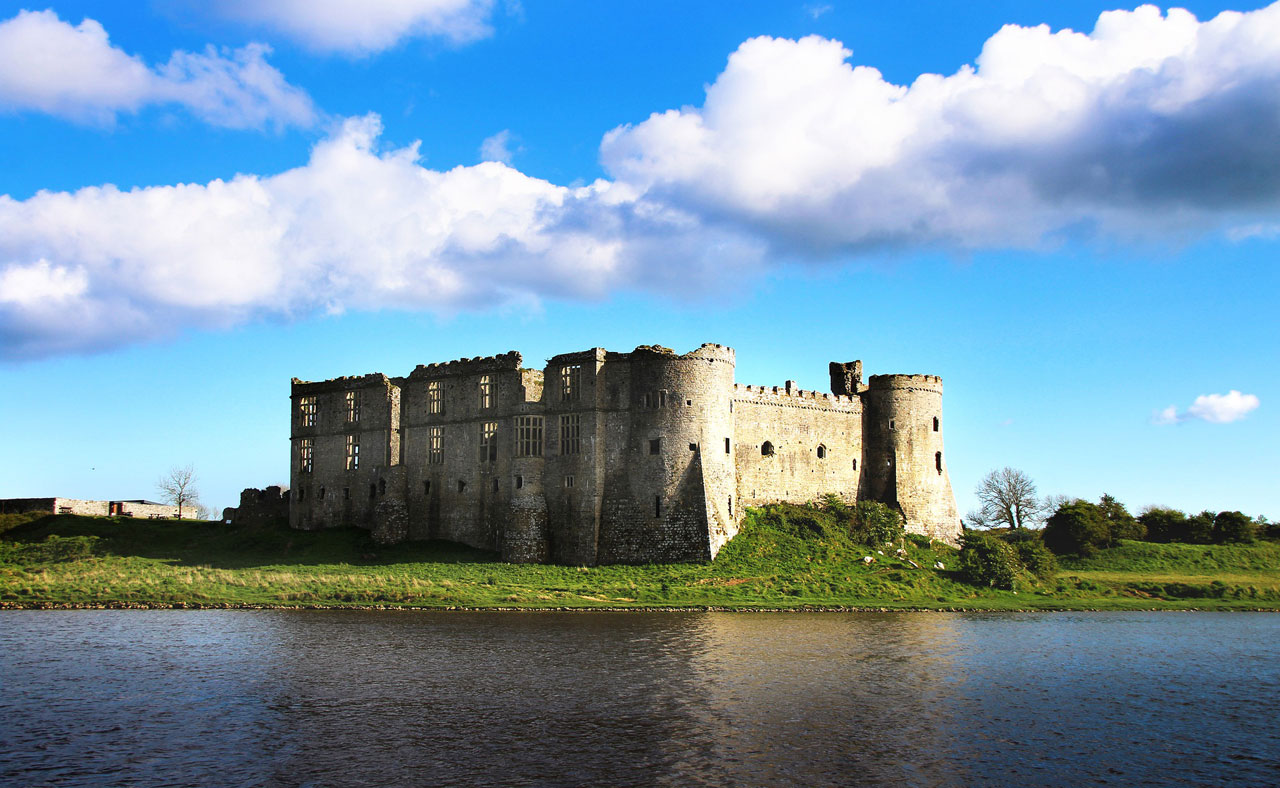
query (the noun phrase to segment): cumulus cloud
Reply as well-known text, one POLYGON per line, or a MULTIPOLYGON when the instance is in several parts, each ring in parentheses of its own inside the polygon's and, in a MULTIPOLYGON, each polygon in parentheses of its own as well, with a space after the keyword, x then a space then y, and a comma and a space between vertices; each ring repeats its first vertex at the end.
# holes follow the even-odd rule
POLYGON ((839 42, 812 36, 797 41, 762 37, 743 42, 706 94, 703 105, 657 113, 640 123, 614 129, 604 139, 601 156, 609 174, 675 206, 762 234, 783 250, 822 255, 885 246, 960 248, 1036 247, 1068 234, 1104 233, 1125 238, 1159 238, 1247 225, 1275 215, 1280 203, 1280 139, 1280 4, 1249 13, 1226 12, 1205 23, 1179 8, 1163 14, 1154 6, 1102 14, 1091 34, 1009 25, 988 39, 975 63, 947 76, 924 74, 907 87, 890 83, 874 68, 849 64, 850 52, 839 42))
POLYGON ((269 177, 245 175, 228 181, 120 190, 112 186, 86 188, 73 193, 42 192, 24 201, 0 196, 0 355, 16 358, 100 349, 132 340, 163 336, 187 326, 222 326, 265 315, 297 317, 319 312, 390 307, 445 310, 488 307, 545 296, 596 298, 620 288, 672 289, 674 283, 752 266, 760 257, 757 247, 736 237, 705 232, 695 218, 638 200, 626 187, 604 181, 577 188, 558 186, 493 161, 443 172, 420 166, 416 146, 378 152, 379 120, 373 116, 348 120, 336 134, 316 146, 307 165, 269 177))
POLYGON ((1152 420, 1158 424, 1174 424, 1194 420, 1199 420, 1218 424, 1234 422, 1244 418, 1247 414, 1259 407, 1260 401, 1256 395, 1244 394, 1237 390, 1232 390, 1225 394, 1211 394, 1198 396, 1190 407, 1182 411, 1172 405, 1156 413, 1152 420))
MULTIPOLYGON (((107 347, 192 326, 227 325, 255 317, 383 307, 447 310, 529 302, 544 297, 593 298, 634 287, 674 294, 702 292, 706 283, 743 283, 768 260, 844 258, 872 248, 1034 248, 1089 232, 1127 239, 1223 232, 1240 238, 1267 234, 1280 220, 1280 33, 1280 4, 1245 14, 1229 12, 1203 23, 1181 10, 1107 12, 1090 33, 1006 26, 988 40, 975 64, 949 76, 923 75, 908 86, 890 84, 873 68, 851 65, 844 45, 824 38, 751 38, 732 54, 700 106, 669 110, 605 134, 600 154, 610 178, 570 189, 510 168, 511 136, 500 132, 482 145, 483 164, 440 172, 421 166, 415 147, 379 152, 377 118, 354 119, 316 146, 308 163, 285 173, 122 191, 110 186, 0 200, 0 355, 22 357, 107 347)), ((205 79, 178 58, 176 78, 110 49, 103 33, 96 53, 111 55, 97 70, 126 74, 111 85, 205 79)), ((1160 418, 1226 420, 1234 401, 1229 393, 1160 418)), ((371 4, 370 20, 385 19, 419 4, 371 4)), ((347 4, 316 3, 314 19, 339 19, 347 4)), ((283 2, 263 2, 261 9, 302 8, 283 2)), ((131 91, 106 106, 129 107, 131 91)), ((88 21, 72 32, 97 35, 88 21)))
POLYGON ((218 4, 214 11, 225 17, 271 28, 315 50, 353 54, 366 54, 390 48, 405 39, 413 37, 439 37, 455 43, 463 43, 487 36, 491 31, 488 21, 493 5, 492 0, 231 0, 218 4))
POLYGON ((280 72, 265 62, 270 49, 258 43, 234 50, 208 48, 202 53, 175 51, 167 62, 154 67, 112 45, 104 28, 96 20, 86 19, 74 27, 50 11, 24 11, 0 24, 0 110, 42 112, 82 122, 110 123, 121 112, 135 112, 148 105, 179 104, 207 123, 234 128, 309 126, 315 122, 316 112, 306 92, 288 84, 280 72))

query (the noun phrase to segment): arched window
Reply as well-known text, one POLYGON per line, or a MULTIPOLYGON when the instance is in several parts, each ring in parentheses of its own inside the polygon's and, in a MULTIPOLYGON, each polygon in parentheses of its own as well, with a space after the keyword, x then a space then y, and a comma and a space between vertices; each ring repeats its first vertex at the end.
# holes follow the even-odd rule
POLYGON ((825 459, 827 455, 827 448, 821 444, 817 447, 816 452, 818 459, 825 459))
POLYGON ((765 441, 761 447, 761 452, 762 456, 774 456, 775 452, 773 444, 769 441, 765 441))

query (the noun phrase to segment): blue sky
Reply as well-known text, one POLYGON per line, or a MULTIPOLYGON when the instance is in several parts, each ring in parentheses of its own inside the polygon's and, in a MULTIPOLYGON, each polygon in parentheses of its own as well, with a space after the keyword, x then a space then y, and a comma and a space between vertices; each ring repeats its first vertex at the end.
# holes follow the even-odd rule
POLYGON ((1279 516, 1276 295, 1280 290, 1280 7, 1195 3, 1178 12, 1086 2, 754 3, 525 3, 458 0, 224 2, 211 10, 186 2, 0 4, 0 307, 0 406, 9 449, 0 460, 0 496, 155 497, 155 480, 170 466, 193 463, 206 504, 233 506, 241 488, 286 481, 289 379, 410 370, 417 363, 519 350, 531 366, 560 351, 659 343, 684 352, 707 340, 737 348, 739 382, 825 389, 827 361, 863 358, 869 373, 928 372, 944 376, 949 469, 962 512, 975 508, 973 489, 985 472, 1007 464, 1028 471, 1043 492, 1094 498, 1107 491, 1137 510, 1148 503, 1279 516))

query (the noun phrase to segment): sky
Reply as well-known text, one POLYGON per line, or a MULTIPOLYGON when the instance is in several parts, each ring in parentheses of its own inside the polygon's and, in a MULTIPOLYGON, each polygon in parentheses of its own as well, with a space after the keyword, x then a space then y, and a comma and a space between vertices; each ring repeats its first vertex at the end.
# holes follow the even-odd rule
POLYGON ((827 362, 863 359, 867 372, 942 375, 948 467, 961 513, 978 508, 973 490, 988 471, 1010 465, 1031 475, 1042 493, 1094 499, 1109 492, 1137 512, 1149 504, 1280 517, 1280 357, 1275 306, 1280 283, 1280 5, 1201 3, 1169 8, 1089 2, 563 2, 500 0, 271 0, 0 3, 0 431, 0 497, 157 498, 156 481, 174 466, 193 465, 207 506, 235 506, 241 488, 288 482, 290 380, 379 372, 403 376, 417 364, 520 350, 528 367, 570 350, 661 344, 685 352, 710 341, 737 349, 737 382, 827 390, 827 362))

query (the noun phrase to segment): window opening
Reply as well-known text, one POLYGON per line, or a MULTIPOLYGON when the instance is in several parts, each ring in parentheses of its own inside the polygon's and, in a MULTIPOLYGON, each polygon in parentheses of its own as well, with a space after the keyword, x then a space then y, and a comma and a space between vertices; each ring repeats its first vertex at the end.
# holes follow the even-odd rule
POLYGON ((497 458, 497 422, 486 422, 482 424, 480 446, 480 462, 495 462, 497 458))
POLYGON ((856 471, 857 469, 857 464, 858 462, 856 458, 852 460, 852 470, 856 471))
POLYGON ((313 396, 300 397, 300 409, 301 425, 305 427, 313 427, 317 425, 318 409, 317 397, 313 396))
POLYGON ((430 427, 429 432, 428 455, 428 464, 443 464, 443 427, 430 427))
POLYGON ((319 497, 322 501, 325 497, 326 493, 326 488, 322 485, 319 490, 319 497))
POLYGON ((689 450, 692 452, 696 452, 698 449, 698 444, 696 443, 689 443, 689 450))
POLYGON ((660 454, 661 450, 661 438, 657 438, 649 440, 649 455, 655 455, 660 454))
POLYGON ((939 430, 940 422, 939 418, 935 416, 933 419, 933 431, 938 432, 939 430))
POLYGON ((733 497, 728 495, 728 512, 730 516, 733 516, 733 497))
POLYGON ((661 496, 655 496, 654 501, 654 516, 660 518, 662 515, 662 500, 661 496))
POLYGON ((663 390, 658 392, 658 408, 666 408, 666 399, 667 391, 663 390))
POLYGON ((562 401, 568 402, 580 399, 581 374, 581 365, 567 365, 561 367, 561 387, 562 401))
POLYGON ((459 493, 465 492, 466 482, 463 480, 459 480, 457 483, 457 489, 459 493))
POLYGON ((369 495, 370 499, 376 498, 377 494, 377 487, 376 483, 371 483, 369 487, 369 495))
POLYGON ((348 391, 345 396, 346 406, 346 418, 347 422, 352 423, 358 422, 360 418, 361 398, 361 393, 357 391, 348 391))
POLYGON ((894 431, 895 427, 895 421, 891 419, 889 422, 889 429, 894 431))
POLYGON ((298 493, 298 501, 302 502, 305 498, 306 488, 299 488, 298 493))
POLYGON ((385 479, 380 479, 378 484, 379 490, 379 494, 385 496, 386 492, 386 483, 385 479))
POLYGON ((497 478, 493 478, 492 481, 492 491, 496 493, 499 488, 499 482, 497 478))
POLYGON ((560 418, 560 454, 565 455, 571 455, 580 453, 580 422, 578 414, 562 414, 560 418))
POLYGON ((350 500, 350 487, 343 487, 343 500, 350 500))
POLYGON ((820 444, 816 449, 817 459, 825 459, 827 455, 827 450, 825 446, 820 444))
POLYGON ((515 421, 517 434, 517 456, 528 457, 542 456, 543 452, 543 432, 544 426, 543 417, 537 416, 518 416, 515 421))
POLYGON ((424 496, 430 496, 431 492, 431 480, 424 480, 424 496))
POLYGON ((773 444, 769 441, 765 441, 761 447, 761 452, 762 456, 774 456, 775 452, 773 444))
POLYGON ((313 469, 313 458, 314 448, 313 439, 309 438, 303 438, 300 443, 300 464, 302 473, 311 473, 313 469))
POLYGON ((575 485, 575 480, 573 475, 566 475, 564 478, 564 488, 573 488, 575 485))
POLYGON ((488 375, 481 375, 479 383, 479 407, 483 410, 491 408, 493 404, 493 391, 492 376, 488 375))
POLYGON ((686 402, 686 406, 692 406, 692 401, 691 399, 687 399, 686 402))
POLYGON ((935 452, 935 464, 937 472, 941 474, 943 469, 942 466, 942 456, 941 452, 935 452))
POLYGON ((731 438, 725 438, 724 443, 725 453, 730 455, 731 451, 731 438))
POLYGON ((437 415, 443 414, 444 410, 443 405, 443 398, 442 383, 439 381, 428 382, 427 391, 428 413, 437 415))
POLYGON ((346 438, 346 471, 358 470, 359 466, 359 442, 357 436, 348 435, 346 438))
POLYGON ((515 488, 520 490, 523 486, 523 479, 522 475, 517 475, 515 478, 515 488))

